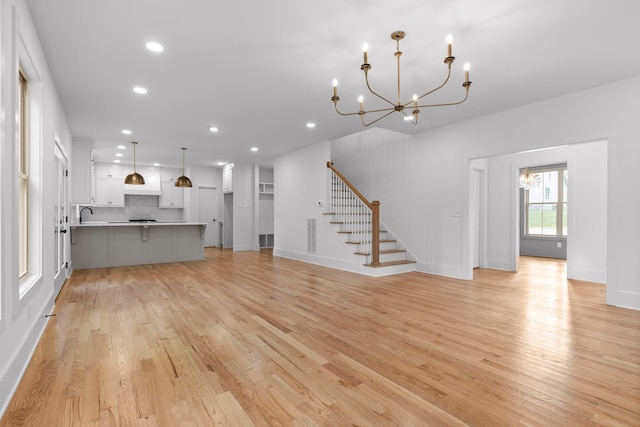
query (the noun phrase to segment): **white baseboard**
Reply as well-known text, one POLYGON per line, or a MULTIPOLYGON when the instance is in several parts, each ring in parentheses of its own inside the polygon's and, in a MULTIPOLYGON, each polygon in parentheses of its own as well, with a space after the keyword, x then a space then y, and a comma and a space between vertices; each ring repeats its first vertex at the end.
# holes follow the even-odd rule
POLYGON ((33 317, 33 321, 29 328, 29 331, 24 336, 18 347, 14 350, 9 363, 0 375, 0 407, 0 419, 3 416, 23 376, 50 318, 45 316, 51 314, 54 308, 54 302, 52 297, 49 302, 44 306, 42 311, 33 317))
POLYGON ((510 260, 496 259, 488 259, 486 268, 507 271, 514 271, 514 269, 513 262, 510 260))
POLYGON ((373 277, 379 277, 411 271, 415 271, 415 264, 409 264, 397 266, 376 268, 370 267, 366 267, 362 264, 342 260, 319 256, 314 254, 300 252, 290 251, 274 248, 273 255, 309 263, 368 276, 373 277))
POLYGON ((581 269, 568 268, 567 274, 567 278, 570 279, 586 281, 600 283, 606 283, 606 271, 597 270, 581 269))
POLYGON ((416 267, 416 271, 424 273, 447 277, 464 280, 470 280, 468 276, 468 272, 462 268, 457 266, 452 266, 435 264, 427 263, 417 263, 416 267))

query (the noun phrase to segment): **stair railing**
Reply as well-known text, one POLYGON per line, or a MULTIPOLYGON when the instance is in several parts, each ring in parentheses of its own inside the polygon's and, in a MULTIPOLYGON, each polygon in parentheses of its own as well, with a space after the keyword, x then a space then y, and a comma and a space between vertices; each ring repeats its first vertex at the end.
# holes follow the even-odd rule
POLYGON ((380 266, 379 253, 379 238, 380 230, 379 211, 380 201, 375 201, 369 202, 334 166, 333 162, 328 161, 327 166, 331 171, 330 193, 331 207, 331 212, 335 214, 336 222, 341 222, 343 227, 342 231, 350 232, 354 238, 366 246, 371 257, 370 262, 372 266, 380 266), (371 220, 370 239, 367 237, 369 232, 365 225, 366 223, 365 218, 370 214, 371 220))

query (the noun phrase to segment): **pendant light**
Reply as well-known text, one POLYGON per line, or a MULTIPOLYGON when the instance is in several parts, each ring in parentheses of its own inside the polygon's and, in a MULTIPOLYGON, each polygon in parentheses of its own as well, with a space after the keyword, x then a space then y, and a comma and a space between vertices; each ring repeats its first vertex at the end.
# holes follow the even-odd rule
POLYGON ((142 175, 138 174, 136 171, 136 148, 137 142, 132 141, 133 147, 133 160, 134 158, 133 167, 133 173, 126 176, 124 183, 126 184, 139 185, 144 185, 145 181, 142 175))
POLYGON ((187 148, 182 147, 183 153, 183 159, 182 176, 178 177, 175 181, 175 186, 178 187, 188 187, 188 188, 192 187, 192 183, 190 179, 186 176, 185 175, 185 153, 187 149, 187 148))

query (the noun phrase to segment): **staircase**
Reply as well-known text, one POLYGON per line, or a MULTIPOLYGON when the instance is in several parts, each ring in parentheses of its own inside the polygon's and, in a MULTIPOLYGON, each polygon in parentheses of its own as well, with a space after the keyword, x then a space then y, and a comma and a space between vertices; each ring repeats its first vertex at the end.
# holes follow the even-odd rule
POLYGON ((338 235, 344 235, 346 245, 353 248, 354 254, 362 257, 364 266, 375 268, 397 266, 407 264, 415 264, 414 260, 408 259, 407 251, 400 246, 390 232, 380 227, 379 212, 380 203, 376 201, 370 202, 338 171, 334 167, 332 162, 327 162, 327 167, 331 170, 330 183, 330 198, 329 211, 323 214, 331 217, 330 223, 336 226, 338 235))

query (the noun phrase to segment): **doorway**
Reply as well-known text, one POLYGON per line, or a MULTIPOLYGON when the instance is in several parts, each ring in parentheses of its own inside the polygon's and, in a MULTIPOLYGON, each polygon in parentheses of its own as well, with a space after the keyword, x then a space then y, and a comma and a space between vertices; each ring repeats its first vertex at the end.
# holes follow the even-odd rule
POLYGON ((469 251, 470 261, 472 269, 487 267, 487 240, 486 236, 487 194, 486 161, 480 159, 471 161, 469 188, 469 236, 470 246, 469 251))
POLYGON ((198 221, 207 224, 205 231, 204 242, 204 247, 214 247, 218 245, 219 241, 219 190, 215 187, 198 187, 198 221))
MULTIPOLYGON (((481 187, 486 191, 481 198, 487 208, 481 224, 486 230, 485 259, 480 258, 480 267, 518 272, 520 256, 520 201, 519 174, 521 168, 528 166, 561 164, 566 163, 570 169, 567 189, 569 209, 567 213, 567 222, 572 232, 567 237, 566 278, 606 284, 607 267, 607 140, 596 140, 518 152, 471 160, 468 171, 470 216, 467 227, 467 245, 469 257, 466 261, 469 275, 473 275, 472 261, 473 255, 471 207, 475 198, 474 191, 478 191, 473 182, 474 169, 484 169, 486 185, 481 187)), ((552 239, 552 244, 559 244, 552 239)))
POLYGON ((56 139, 54 146, 55 157, 54 174, 54 187, 55 191, 54 198, 54 267, 54 293, 56 297, 59 293, 64 283, 68 277, 68 244, 69 240, 67 231, 68 219, 68 198, 67 191, 68 187, 67 164, 67 158, 56 139))

